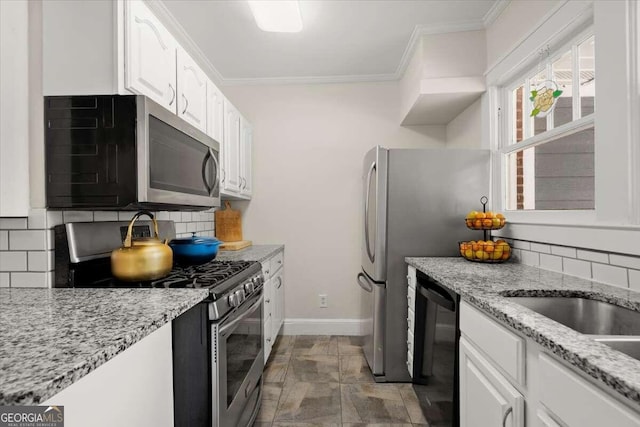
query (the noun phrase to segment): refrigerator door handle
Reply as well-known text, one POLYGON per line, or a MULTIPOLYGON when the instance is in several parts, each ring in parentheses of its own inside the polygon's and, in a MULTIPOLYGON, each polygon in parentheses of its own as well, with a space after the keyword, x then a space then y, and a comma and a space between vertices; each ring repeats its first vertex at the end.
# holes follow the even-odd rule
POLYGON ((374 169, 376 172, 376 162, 374 161, 371 165, 367 177, 367 189, 365 199, 365 219, 364 223, 365 227, 365 243, 367 254, 372 263, 376 262, 375 261, 375 252, 372 253, 371 249, 369 233, 369 215, 370 201, 369 194, 370 196, 371 179, 373 175, 374 169))
POLYGON ((366 280, 366 278, 363 273, 359 273, 357 276, 357 281, 360 287, 365 290, 365 291, 370 293, 373 292, 373 287, 370 282, 366 280))

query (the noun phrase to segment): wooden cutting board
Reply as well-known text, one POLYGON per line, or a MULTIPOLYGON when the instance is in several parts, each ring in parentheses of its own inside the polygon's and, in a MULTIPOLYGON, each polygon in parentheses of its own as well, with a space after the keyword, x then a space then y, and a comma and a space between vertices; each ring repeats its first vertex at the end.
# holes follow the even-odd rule
POLYGON ((218 239, 224 242, 239 242, 243 241, 242 231, 241 216, 240 211, 232 209, 229 201, 225 201, 225 210, 215 210, 215 234, 218 239))
POLYGON ((230 242, 226 242, 220 246, 220 249, 226 251, 235 251, 248 247, 252 245, 252 242, 247 240, 242 240, 244 241, 230 242))

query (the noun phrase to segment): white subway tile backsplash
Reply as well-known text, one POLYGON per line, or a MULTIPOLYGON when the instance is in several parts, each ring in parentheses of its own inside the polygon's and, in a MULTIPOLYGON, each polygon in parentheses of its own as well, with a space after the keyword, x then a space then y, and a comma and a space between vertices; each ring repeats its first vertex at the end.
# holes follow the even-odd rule
POLYGON ((118 212, 114 211, 95 211, 94 214, 94 221, 98 222, 111 221, 118 221, 118 212))
POLYGON ((60 225, 64 223, 63 218, 63 212, 61 211, 52 211, 50 210, 46 212, 47 222, 47 228, 52 228, 58 225, 60 225))
POLYGON ((166 211, 159 211, 161 212, 157 212, 156 216, 157 220, 171 220, 170 213, 166 211))
POLYGON ((629 287, 632 289, 636 291, 640 291, 640 270, 629 269, 628 271, 629 277, 629 287))
POLYGON ((8 231, 6 230, 0 230, 0 250, 8 250, 8 231))
POLYGON ((593 263, 592 268, 593 280, 622 287, 628 287, 628 276, 627 269, 620 267, 597 263, 593 263))
POLYGON ((11 288, 21 287, 40 288, 44 288, 49 287, 48 282, 48 273, 42 272, 11 272, 11 288))
POLYGON ((587 250, 577 249, 577 258, 583 259, 600 263, 609 263, 609 257, 607 253, 597 252, 587 250))
POLYGON ((563 270, 562 257, 540 253, 540 267, 544 269, 558 272, 562 272, 563 270))
POLYGON ((511 259, 518 262, 521 262, 521 250, 516 248, 513 248, 511 252, 511 259))
POLYGON ((529 250, 531 246, 529 241, 514 240, 512 246, 513 247, 518 249, 529 250))
POLYGON ((53 251, 39 251, 35 252, 28 252, 28 270, 35 272, 46 272, 50 270, 50 266, 54 266, 50 259, 53 251))
POLYGON ((6 272, 19 271, 27 271, 27 252, 15 251, 13 252, 0 252, 0 271, 6 272))
POLYGON ((49 250, 54 250, 55 248, 55 232, 52 228, 51 230, 46 231, 46 248, 49 250))
MULTIPOLYGON (((118 221, 131 221, 131 220, 136 213, 137 212, 129 211, 119 211, 118 214, 118 221)), ((147 219, 146 216, 145 219, 147 219)))
POLYGON ((531 242, 530 247, 531 251, 549 254, 550 252, 551 254, 551 249, 550 245, 531 242))
POLYGON ((182 217, 181 212, 170 212, 170 219, 176 222, 178 222, 182 221, 182 217))
POLYGON ((521 250, 521 263, 526 265, 538 267, 540 263, 539 253, 525 250, 521 250))
POLYGON ((0 229, 9 230, 27 229, 27 218, 0 218, 0 229))
POLYGON ((576 258, 577 254, 576 248, 567 247, 561 246, 553 246, 552 244, 551 248, 551 252, 552 254, 564 257, 576 258))
POLYGON ((182 212, 181 215, 181 221, 184 222, 188 222, 192 221, 192 212, 182 212))
POLYGON ((175 226, 176 234, 182 234, 186 232, 187 231, 185 223, 175 223, 175 226))
POLYGON ((203 231, 207 229, 207 223, 205 222, 197 222, 197 230, 198 232, 203 231))
POLYGON ((47 246, 46 236, 47 232, 46 230, 11 230, 9 233, 9 248, 11 251, 20 250, 45 250, 47 246))
POLYGON ((197 223, 196 223, 191 222, 186 224, 187 228, 187 232, 196 232, 197 230, 197 223))
POLYGON ((640 257, 625 256, 621 255, 613 254, 609 255, 610 260, 610 264, 620 266, 637 269, 640 270, 640 257))
POLYGON ((587 279, 591 279, 591 263, 587 261, 580 260, 569 258, 563 258, 563 273, 587 279))
POLYGON ((42 208, 38 208, 36 209, 30 209, 28 220, 28 229, 47 229, 46 222, 46 209, 42 208))
POLYGON ((64 223, 77 222, 91 222, 94 220, 93 211, 63 211, 63 217, 64 223))
POLYGON ((11 287, 10 286, 10 273, 6 273, 2 272, 1 274, 0 272, 0 288, 4 287, 5 288, 11 287))

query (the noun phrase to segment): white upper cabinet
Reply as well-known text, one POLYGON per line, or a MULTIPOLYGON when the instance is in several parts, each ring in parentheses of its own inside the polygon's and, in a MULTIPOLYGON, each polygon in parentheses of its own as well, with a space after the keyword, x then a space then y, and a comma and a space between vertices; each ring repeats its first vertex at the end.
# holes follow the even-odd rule
POLYGON ((252 151, 253 129, 252 125, 241 116, 240 152, 240 194, 246 197, 251 197, 252 193, 252 151))
POLYGON ((207 118, 207 76, 189 55, 180 47, 178 47, 177 58, 178 97, 177 101, 178 109, 178 115, 185 120, 204 132, 206 132, 207 118))
POLYGON ((125 82, 126 88, 136 93, 145 95, 173 112, 177 112, 176 61, 176 53, 177 43, 170 33, 145 5, 142 1, 131 1, 126 3, 125 18, 125 43, 126 49, 125 70, 125 82))
POLYGON ((222 149, 224 133, 223 131, 224 127, 224 96, 220 90, 209 80, 207 82, 207 120, 206 133, 215 140, 220 143, 222 149))
POLYGON ((221 189, 223 193, 229 193, 237 195, 240 191, 240 127, 241 117, 238 111, 226 98, 224 101, 224 130, 223 147, 222 149, 223 155, 222 178, 221 176, 222 185, 221 189))

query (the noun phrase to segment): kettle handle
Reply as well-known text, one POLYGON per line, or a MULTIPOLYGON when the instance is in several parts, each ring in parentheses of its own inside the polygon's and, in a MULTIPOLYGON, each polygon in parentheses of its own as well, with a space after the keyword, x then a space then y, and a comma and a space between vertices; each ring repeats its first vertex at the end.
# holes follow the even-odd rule
POLYGON ((130 223, 129 222, 127 233, 124 242, 124 247, 128 248, 132 246, 132 236, 133 228, 134 224, 140 216, 146 215, 152 220, 154 228, 155 238, 159 238, 158 225, 156 220, 153 214, 149 211, 144 210, 140 211, 134 215, 130 223))

